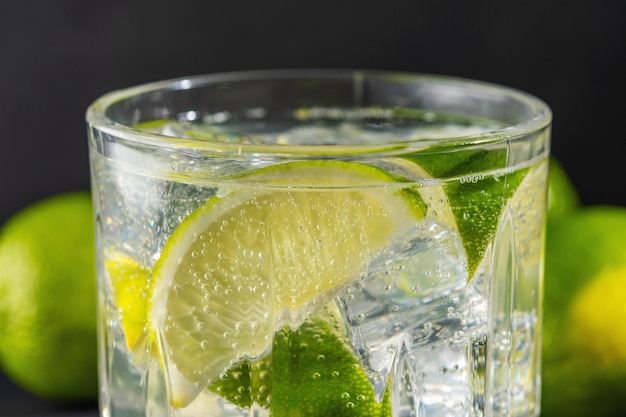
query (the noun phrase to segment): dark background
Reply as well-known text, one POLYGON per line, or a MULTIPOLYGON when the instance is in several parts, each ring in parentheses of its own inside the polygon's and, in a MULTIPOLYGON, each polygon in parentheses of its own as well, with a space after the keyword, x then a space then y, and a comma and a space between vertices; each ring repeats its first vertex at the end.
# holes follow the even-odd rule
MULTIPOLYGON (((153 1, 28 0, 1 2, 0 12, 0 224, 23 206, 58 192, 89 188, 89 179, 84 112, 88 105, 104 92, 146 82, 201 73, 253 69, 317 67, 383 69, 445 74, 489 81, 525 90, 545 100, 554 110, 552 153, 561 161, 576 185, 584 204, 625 204, 623 153, 626 88, 626 25, 623 0, 565 1, 530 0, 520 1, 347 1, 337 0, 295 1, 153 1)), ((0 416, 29 416, 60 413, 62 409, 37 400, 17 388, 0 374, 0 416)))

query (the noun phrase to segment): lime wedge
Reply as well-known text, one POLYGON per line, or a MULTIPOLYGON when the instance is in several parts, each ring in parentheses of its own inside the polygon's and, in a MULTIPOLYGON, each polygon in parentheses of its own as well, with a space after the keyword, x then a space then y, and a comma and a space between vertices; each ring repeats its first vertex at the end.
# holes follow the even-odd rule
POLYGON ((275 333, 271 355, 253 363, 246 361, 232 368, 220 377, 209 389, 242 408, 250 407, 255 403, 271 410, 271 416, 329 416, 346 417, 391 416, 391 383, 387 384, 387 388, 381 400, 377 402, 373 388, 361 365, 356 359, 349 345, 340 336, 345 333, 343 320, 334 308, 330 308, 303 323, 298 329, 294 330, 286 326, 275 333))
POLYGON ((124 332, 128 349, 132 352, 137 352, 143 350, 146 342, 147 298, 150 276, 149 270, 127 255, 119 252, 106 255, 105 268, 109 276, 115 298, 115 302, 121 317, 122 328, 124 332))
POLYGON ((343 285, 362 276, 368 263, 424 217, 424 206, 418 194, 402 187, 401 180, 378 168, 357 163, 333 161, 292 162, 262 169, 232 179, 236 184, 230 193, 214 197, 184 220, 168 240, 155 267, 148 320, 169 366, 173 366, 192 385, 210 387, 224 373, 245 362, 253 363, 268 355, 272 346, 274 331, 284 327, 295 330, 313 313, 338 293, 343 285))
POLYGON ((127 254, 115 251, 106 254, 104 264, 112 286, 115 304, 119 312, 122 326, 131 362, 138 367, 145 366, 146 354, 157 360, 159 366, 167 372, 169 379, 168 389, 170 396, 170 404, 176 407, 184 407, 196 398, 201 389, 190 383, 179 373, 177 369, 164 361, 160 351, 156 348, 154 330, 148 328, 147 324, 148 304, 148 296, 150 292, 152 272, 127 254))
POLYGON ((503 148, 488 150, 460 149, 451 149, 448 153, 440 154, 418 153, 405 157, 426 172, 433 178, 448 179, 457 179, 444 184, 443 188, 467 257, 469 279, 473 276, 495 234, 501 214, 508 200, 515 192, 528 170, 526 169, 510 172, 506 170, 508 159, 508 150, 503 148), (487 172, 497 172, 497 174, 484 174, 487 172))
POLYGON ((387 384, 387 388, 381 402, 377 402, 371 383, 350 349, 334 334, 328 323, 320 320, 310 320, 294 331, 287 327, 277 334, 272 351, 273 375, 271 404, 272 416, 349 417, 391 416, 390 391, 392 384, 387 384))

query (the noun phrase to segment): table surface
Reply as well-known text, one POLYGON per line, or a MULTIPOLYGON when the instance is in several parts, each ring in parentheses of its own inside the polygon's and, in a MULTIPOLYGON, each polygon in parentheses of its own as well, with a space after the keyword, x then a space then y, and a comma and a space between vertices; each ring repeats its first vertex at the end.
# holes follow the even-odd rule
POLYGON ((16 385, 0 372, 0 417, 98 417, 98 409, 97 404, 86 405, 79 407, 70 407, 52 403, 41 399, 28 393, 16 385))

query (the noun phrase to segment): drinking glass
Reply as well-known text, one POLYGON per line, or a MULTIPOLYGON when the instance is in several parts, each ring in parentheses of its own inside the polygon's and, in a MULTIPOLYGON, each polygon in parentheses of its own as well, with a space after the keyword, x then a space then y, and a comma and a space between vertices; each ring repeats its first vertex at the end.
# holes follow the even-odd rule
POLYGON ((275 70, 203 75, 154 83, 104 94, 87 111, 98 264, 101 409, 102 417, 331 416, 538 416, 540 400, 540 360, 545 210, 551 112, 544 102, 526 93, 489 83, 440 76, 372 71, 323 70, 275 70))

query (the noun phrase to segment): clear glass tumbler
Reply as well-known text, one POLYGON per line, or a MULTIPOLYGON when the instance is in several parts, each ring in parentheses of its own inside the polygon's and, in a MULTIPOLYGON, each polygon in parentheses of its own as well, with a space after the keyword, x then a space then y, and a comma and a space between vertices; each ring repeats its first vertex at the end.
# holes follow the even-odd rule
POLYGON ((551 112, 542 101, 520 91, 476 81, 415 74, 360 71, 297 70, 229 73, 170 80, 109 93, 98 99, 87 111, 97 242, 99 296, 101 411, 103 417, 330 416, 535 416, 539 415, 541 316, 546 190, 551 112))

